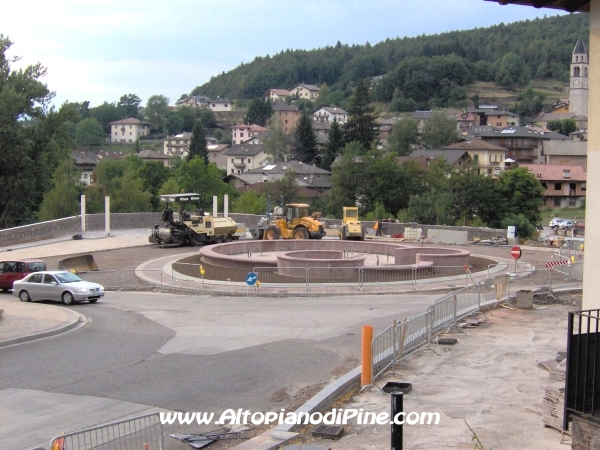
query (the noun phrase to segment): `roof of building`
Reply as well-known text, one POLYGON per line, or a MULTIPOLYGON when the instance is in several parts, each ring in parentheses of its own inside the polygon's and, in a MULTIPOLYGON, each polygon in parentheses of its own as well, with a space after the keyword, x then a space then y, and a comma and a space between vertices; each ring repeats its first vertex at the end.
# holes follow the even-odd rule
POLYGON ((432 117, 433 115, 433 111, 414 111, 412 114, 412 118, 417 120, 422 119, 428 119, 432 117))
POLYGON ((276 101, 272 102, 272 110, 275 111, 292 111, 300 113, 300 110, 295 107, 284 102, 279 101, 276 101))
POLYGON ((298 175, 308 174, 325 175, 329 174, 330 172, 312 165, 298 161, 289 161, 285 162, 279 162, 266 165, 260 168, 253 169, 246 172, 247 173, 268 173, 272 174, 277 173, 282 174, 289 170, 293 170, 298 175))
POLYGON ((175 139, 191 140, 192 133, 188 132, 182 132, 184 133, 175 134, 177 135, 168 136, 162 140, 165 141, 175 139))
POLYGON ((304 87, 309 90, 314 91, 318 91, 319 89, 317 86, 308 84, 301 83, 297 83, 291 90, 290 88, 290 91, 300 86, 300 87, 304 87))
POLYGON ((392 125, 393 125, 402 120, 401 118, 395 117, 391 117, 393 118, 382 119, 378 120, 378 124, 381 125, 385 124, 392 125))
POLYGON ((463 141, 452 144, 443 148, 443 149, 462 150, 473 150, 496 151, 502 151, 506 152, 509 150, 505 148, 480 139, 473 139, 471 140, 463 141))
POLYGON ((573 112, 556 113, 550 112, 542 112, 535 121, 540 122, 548 122, 554 120, 563 120, 567 119, 580 120, 587 120, 586 116, 577 115, 573 112))
POLYGON ((462 159, 466 159, 469 157, 467 150, 448 150, 440 149, 438 150, 416 150, 411 153, 410 157, 416 158, 417 157, 423 157, 431 159, 440 158, 444 158, 449 165, 454 165, 462 159))
POLYGON ((562 155, 567 156, 587 156, 587 141, 578 140, 574 141, 566 141, 550 140, 552 141, 545 142, 544 145, 543 151, 545 155, 554 155, 558 156, 562 155))
POLYGON ((231 101, 227 99, 213 99, 208 102, 212 103, 231 103, 231 101))
POLYGON ((139 119, 130 117, 128 118, 123 119, 116 121, 108 123, 110 124, 136 124, 151 125, 147 122, 139 119))
POLYGON ((341 108, 337 107, 322 107, 318 109, 314 112, 315 115, 318 111, 323 110, 324 110, 332 114, 348 114, 346 111, 341 108))
POLYGON ((520 167, 525 167, 536 176, 539 180, 558 181, 568 180, 569 181, 586 181, 586 173, 582 166, 574 165, 555 165, 533 164, 521 164, 520 167))
POLYGON ((208 151, 217 153, 222 151, 223 150, 227 149, 230 145, 228 144, 219 144, 215 145, 208 145, 207 148, 208 151))
MULTIPOLYGON (((270 182, 281 180, 286 175, 283 173, 271 173, 261 172, 259 173, 247 171, 242 174, 228 174, 227 178, 237 178, 246 184, 251 185, 259 183, 270 182)), ((302 174, 300 175, 296 174, 297 185, 301 187, 314 188, 331 188, 332 186, 329 177, 319 176, 311 178, 309 174, 302 174)))
POLYGON ((141 159, 156 159, 169 160, 170 156, 163 153, 152 150, 141 150, 138 155, 141 159))
MULTIPOLYGON (((488 137, 522 138, 546 139, 570 140, 571 138, 556 132, 551 131, 547 132, 539 131, 528 127, 512 126, 511 126, 500 129, 496 129, 483 131, 476 131, 474 127, 470 130, 472 134, 479 136, 483 138, 488 137)), ((477 127, 481 129, 485 127, 477 127)))
POLYGON ((263 144, 249 144, 243 143, 238 145, 231 145, 231 147, 224 152, 225 155, 232 156, 255 156, 263 151, 263 144))
POLYGON ((285 96, 290 95, 290 91, 286 89, 270 89, 267 91, 275 94, 279 96, 285 96))
POLYGON ((268 131, 268 129, 259 125, 255 124, 245 125, 247 124, 238 124, 240 125, 235 125, 231 128, 234 129, 248 129, 248 130, 256 133, 260 133, 268 131))
POLYGON ((312 125, 314 130, 327 130, 331 129, 331 122, 325 121, 321 121, 315 120, 312 125))
POLYGON ((577 42, 573 51, 573 54, 587 54, 587 53, 583 40, 579 37, 577 42))

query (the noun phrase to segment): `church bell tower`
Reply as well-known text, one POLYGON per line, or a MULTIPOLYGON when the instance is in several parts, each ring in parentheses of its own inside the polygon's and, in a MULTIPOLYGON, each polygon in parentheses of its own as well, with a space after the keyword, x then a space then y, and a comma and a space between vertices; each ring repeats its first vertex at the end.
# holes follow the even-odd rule
POLYGON ((570 67, 570 78, 569 101, 569 112, 588 117, 588 64, 589 66, 588 55, 585 46, 581 38, 579 38, 576 44, 572 55, 572 59, 570 67))

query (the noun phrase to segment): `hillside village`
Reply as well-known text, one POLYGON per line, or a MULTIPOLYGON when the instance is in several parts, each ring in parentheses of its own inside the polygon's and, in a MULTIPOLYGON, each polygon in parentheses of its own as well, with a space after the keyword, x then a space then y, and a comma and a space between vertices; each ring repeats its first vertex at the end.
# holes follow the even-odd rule
MULTIPOLYGON (((456 124, 456 139, 450 144, 435 149, 424 149, 422 145, 412 145, 412 153, 397 157, 398 164, 411 160, 426 170, 436 159, 444 159, 449 166, 474 165, 478 174, 496 177, 503 171, 518 166, 526 167, 538 178, 545 190, 543 208, 580 207, 584 205, 586 186, 586 157, 588 74, 588 55, 583 41, 579 39, 574 46, 570 68, 569 97, 560 100, 548 110, 535 117, 523 117, 490 104, 460 110, 450 108, 442 111, 445 116, 456 124), (570 122, 571 128, 566 135, 555 130, 565 121, 570 122)), ((304 112, 294 105, 299 101, 317 101, 319 94, 320 86, 300 83, 288 89, 274 87, 264 92, 263 99, 271 103, 272 115, 264 126, 253 123, 215 124, 222 137, 206 136, 208 159, 223 171, 227 182, 241 192, 251 189, 259 193, 263 191, 261 184, 281 180, 286 171, 293 170, 302 196, 316 197, 331 189, 331 168, 312 162, 288 160, 294 156, 285 151, 283 160, 275 160, 262 145, 269 138, 274 127, 279 127, 288 137, 292 137, 304 112)), ((192 132, 186 132, 167 136, 162 140, 162 151, 144 149, 145 138, 151 137, 151 124, 144 120, 130 117, 110 123, 110 142, 116 144, 141 144, 138 156, 144 161, 160 161, 166 166, 172 165, 175 158, 187 158, 192 132)), ((349 113, 338 106, 321 106, 311 112, 313 132, 321 153, 327 144, 331 127, 334 122, 342 126, 348 122, 349 113)), ((430 110, 378 119, 378 147, 386 152, 394 129, 401 121, 409 117, 416 121, 420 134, 435 112, 430 110)), ((81 183, 92 183, 92 175, 96 162, 101 159, 123 159, 128 152, 77 150, 72 153, 76 168, 81 169, 81 183)), ((171 109, 185 107, 209 110, 218 113, 234 112, 236 102, 226 99, 211 99, 202 95, 190 95, 180 99, 171 109)), ((371 88, 383 77, 375 77, 369 80, 371 88)))

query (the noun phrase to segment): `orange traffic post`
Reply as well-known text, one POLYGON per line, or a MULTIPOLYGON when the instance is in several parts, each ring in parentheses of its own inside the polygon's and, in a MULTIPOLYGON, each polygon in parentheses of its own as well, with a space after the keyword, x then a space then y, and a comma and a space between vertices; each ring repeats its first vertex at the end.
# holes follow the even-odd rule
POLYGON ((372 347, 373 331, 373 327, 369 325, 364 325, 362 328, 362 357, 361 380, 361 386, 363 387, 372 384, 372 347))

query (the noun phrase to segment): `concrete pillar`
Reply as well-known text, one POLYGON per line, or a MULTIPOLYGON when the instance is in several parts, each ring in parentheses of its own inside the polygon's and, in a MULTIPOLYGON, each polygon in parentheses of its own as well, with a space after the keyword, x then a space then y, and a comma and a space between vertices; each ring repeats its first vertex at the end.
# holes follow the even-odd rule
POLYGON ((109 196, 105 196, 105 231, 107 235, 110 234, 110 198, 109 196))
POLYGON ((224 211, 223 215, 224 217, 228 217, 228 196, 226 193, 224 196, 224 211))
POLYGON ((587 152, 587 185, 586 198, 584 279, 583 288, 583 309, 600 309, 600 297, 598 293, 600 289, 600 142, 600 0, 590 0, 590 18, 589 69, 588 131, 587 152))
POLYGON ((218 211, 218 201, 217 196, 213 196, 213 217, 217 217, 218 211))
POLYGON ((84 232, 86 231, 86 205, 85 203, 86 199, 85 195, 81 195, 81 206, 80 204, 81 212, 81 231, 84 232))

